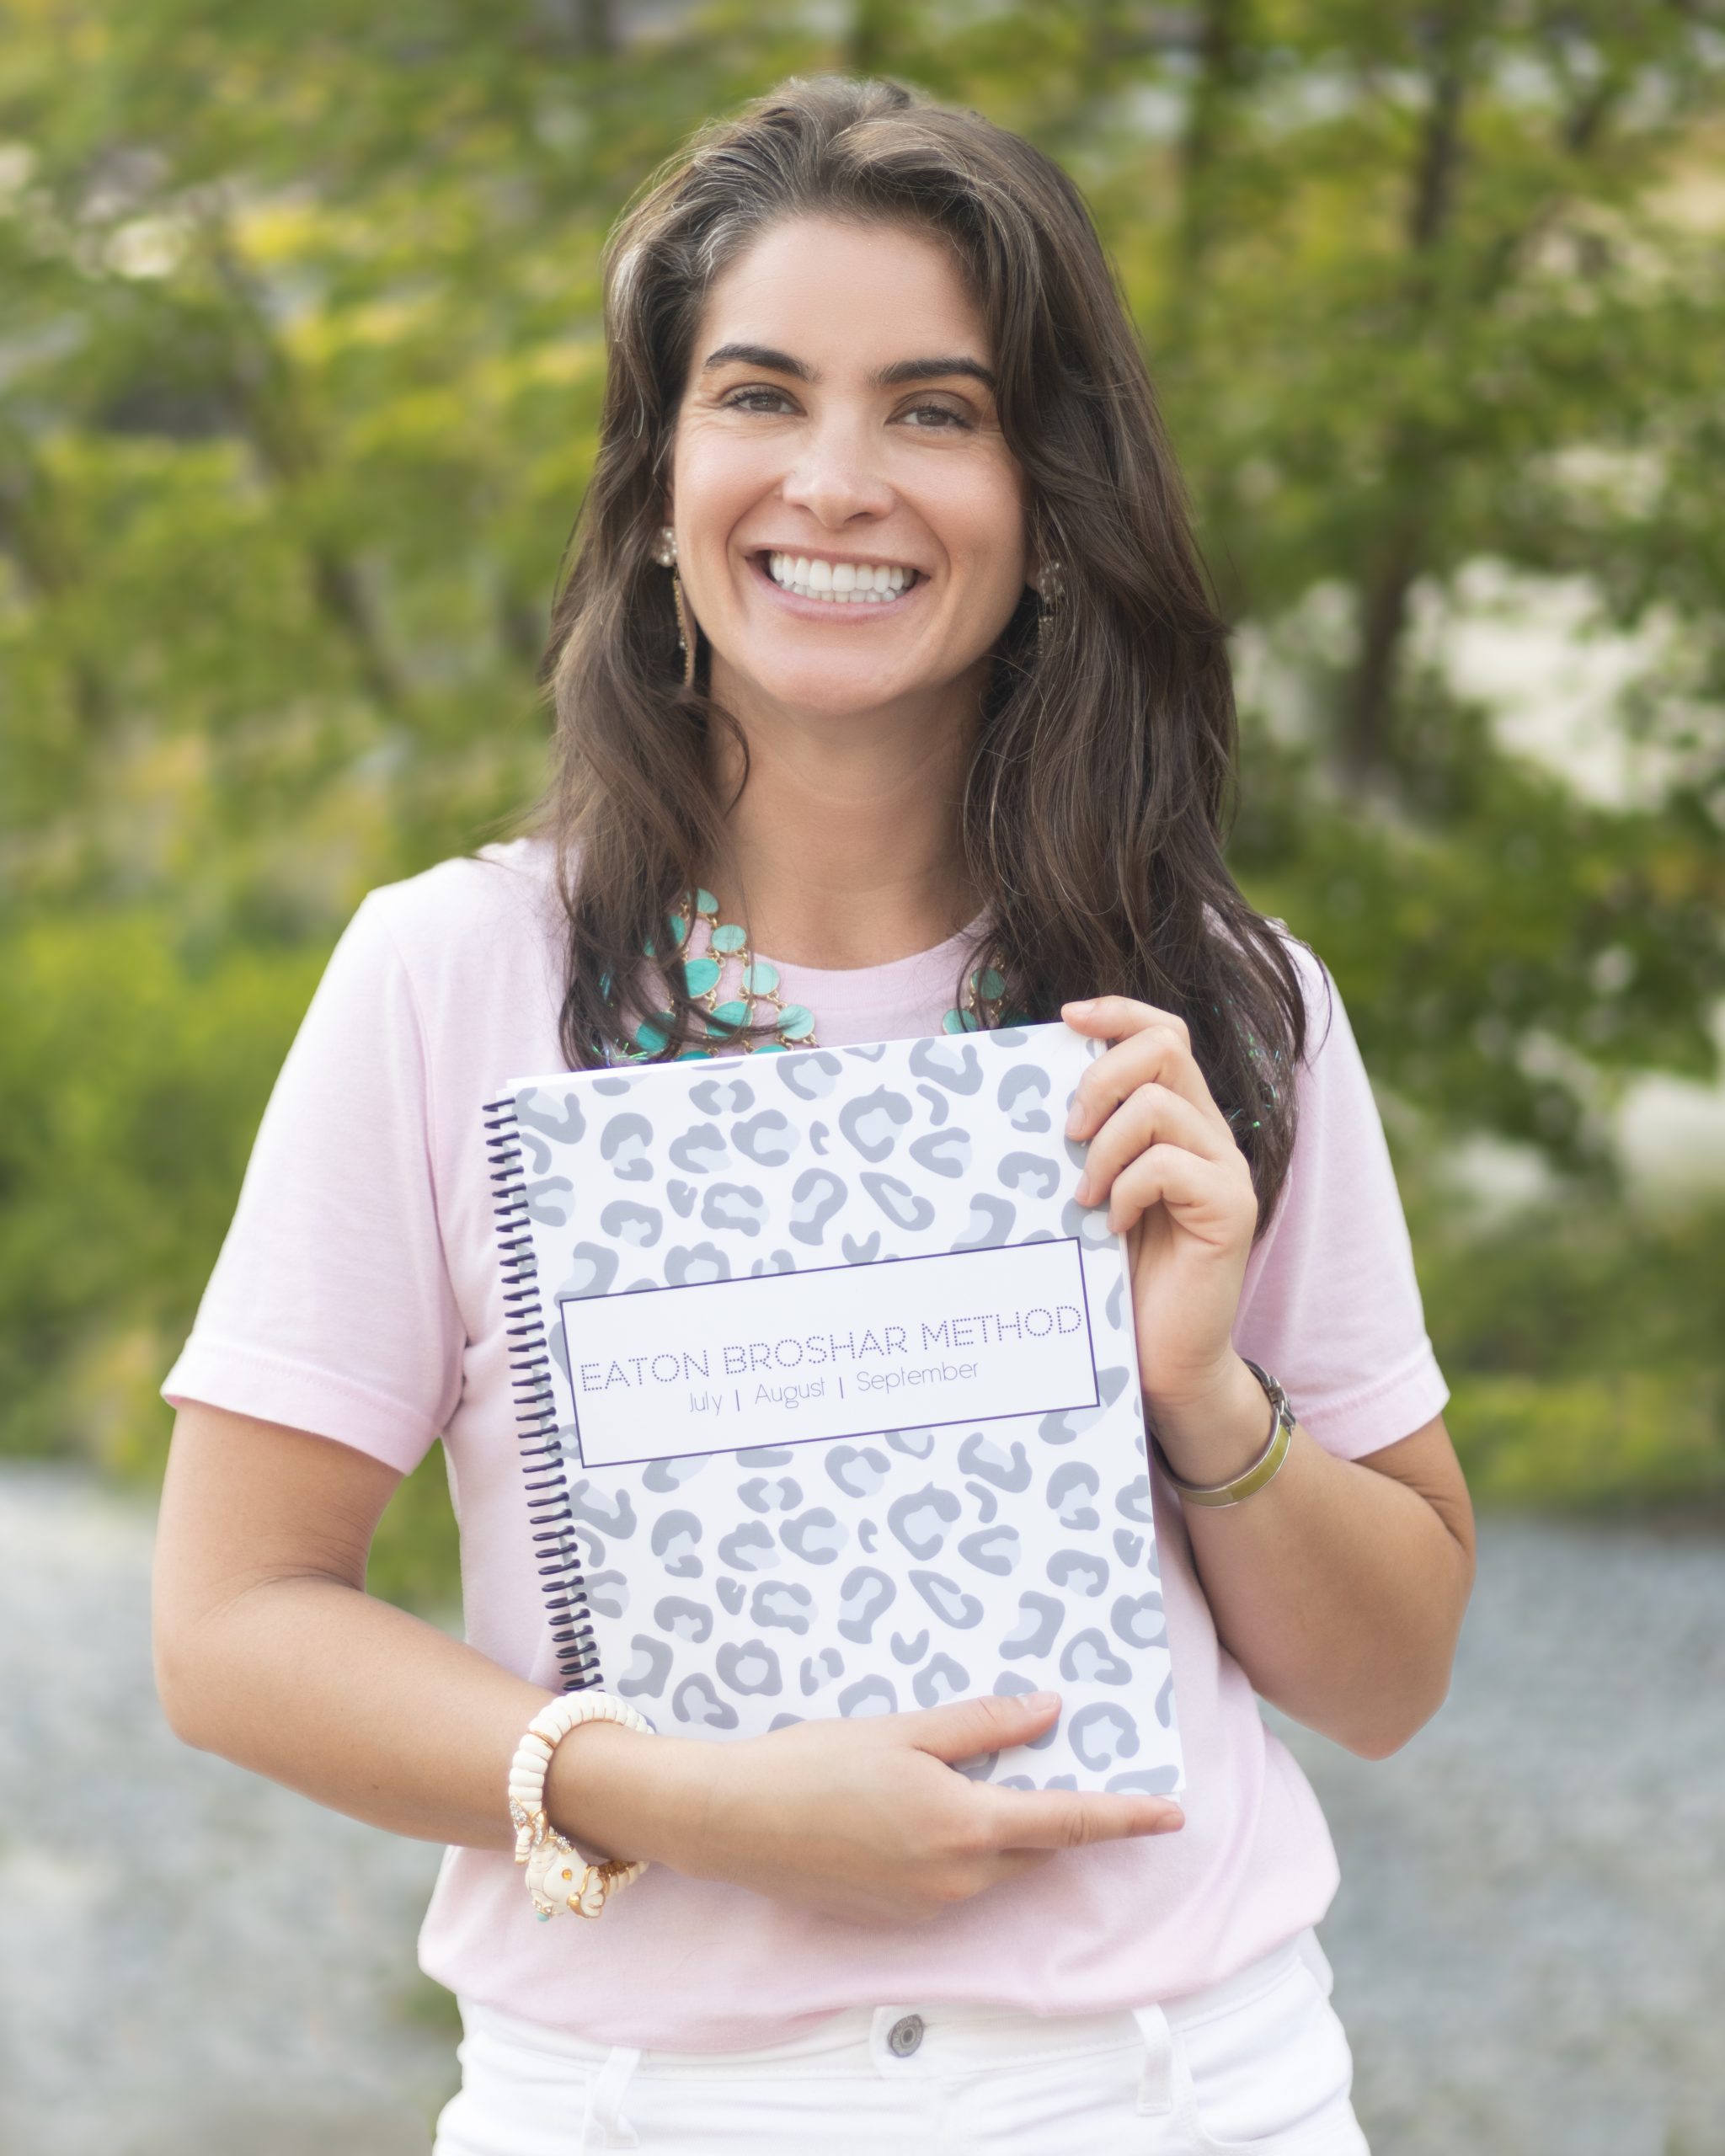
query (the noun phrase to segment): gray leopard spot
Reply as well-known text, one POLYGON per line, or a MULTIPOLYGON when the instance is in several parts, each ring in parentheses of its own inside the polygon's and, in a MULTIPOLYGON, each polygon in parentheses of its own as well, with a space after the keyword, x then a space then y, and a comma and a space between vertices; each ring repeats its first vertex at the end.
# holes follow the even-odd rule
POLYGON ((1044 1786, 1050 1790, 1076 1790, 1076 1776, 1071 1772, 1050 1776, 1044 1786))
POLYGON ((1033 1472, 1024 1445, 1014 1440, 1008 1452, 980 1430, 967 1438, 959 1453, 959 1468, 967 1475, 975 1475, 1001 1490, 1016 1492, 1028 1488, 1033 1472))
POLYGON ((986 1572, 1000 1577, 1008 1576, 1017 1566, 1021 1555, 1020 1538, 1015 1529, 1005 1525, 981 1529, 962 1539, 958 1546, 960 1554, 970 1563, 986 1572))
POLYGON ((790 1160, 799 1141, 799 1134, 782 1111, 767 1108, 757 1115, 734 1124, 731 1133, 732 1142, 745 1157, 763 1166, 777 1166, 790 1160))
POLYGON ((1121 1321, 1124 1286, 1124 1280, 1123 1277, 1115 1281, 1105 1299, 1104 1309, 1106 1321, 1110 1328, 1118 1328, 1121 1321))
POLYGON ((517 1126, 517 1133, 525 1173, 541 1177, 546 1174, 554 1156, 553 1150, 541 1136, 517 1126))
POLYGON ((1159 1691, 1156 1704, 1156 1710, 1159 1722, 1165 1727, 1171 1729, 1175 1726, 1175 1706, 1172 1675, 1171 1671, 1159 1691))
POLYGON ((934 1204, 895 1177, 864 1170, 859 1177, 864 1189, 896 1227, 918 1232, 932 1222, 935 1215, 934 1204))
POLYGON ((713 1123, 697 1123, 671 1140, 668 1150, 671 1161, 689 1174, 706 1175, 730 1163, 730 1154, 721 1131, 713 1123))
POLYGON ((605 1563, 606 1553, 604 1541, 595 1534, 590 1531, 579 1536, 569 1537, 575 1561, 585 1572, 602 1566, 605 1563))
POLYGON ((653 1135, 653 1126, 644 1116, 630 1112, 613 1116, 606 1125, 601 1137, 601 1153, 620 1180, 642 1182, 653 1179, 655 1169, 646 1151, 653 1135))
POLYGON ((750 1186, 716 1183, 708 1188, 702 1208, 702 1224, 718 1230, 729 1230, 752 1235, 759 1233, 768 1212, 761 1192, 750 1186))
POLYGON ((1100 1517, 1094 1507, 1083 1501, 1096 1497, 1100 1481, 1095 1470, 1082 1460, 1069 1460, 1055 1470, 1047 1485, 1046 1501, 1064 1527, 1075 1531, 1092 1531, 1100 1526, 1100 1517))
POLYGON ((823 1242, 825 1227, 843 1207, 848 1193, 846 1185, 833 1171, 822 1168, 809 1168, 800 1174, 792 1189, 792 1211, 788 1226, 790 1235, 804 1244, 818 1245, 823 1242))
POLYGON ((1001 1080, 996 1094, 997 1102, 1013 1129, 1027 1133, 1046 1132, 1050 1127, 1050 1118, 1044 1106, 1051 1089, 1048 1074, 1033 1065, 1021 1065, 1009 1070, 1001 1080))
POLYGON ((657 1493, 670 1493, 702 1472, 710 1464, 710 1455, 686 1455, 650 1461, 642 1471, 643 1487, 657 1493))
POLYGON ((842 1105, 838 1114, 839 1130, 857 1152, 873 1165, 884 1161, 895 1150, 897 1129, 911 1120, 913 1112, 909 1102, 895 1091, 884 1086, 842 1105))
POLYGON ((897 1589, 892 1578, 877 1568, 864 1566, 853 1569, 841 1583, 839 1620, 836 1627, 841 1636, 859 1645, 870 1643, 874 1625, 895 1599, 897 1589))
POLYGON ((548 1097, 539 1088, 530 1088, 516 1096, 517 1121, 561 1144, 574 1144, 585 1134, 585 1121, 578 1099, 572 1092, 554 1097, 555 1108, 544 1105, 548 1097))
POLYGON ((601 1210, 601 1225, 606 1234, 614 1240, 635 1247, 649 1248, 657 1243, 662 1231, 663 1216, 656 1209, 629 1201, 614 1201, 601 1210))
POLYGON ((633 1091, 634 1081, 632 1077, 625 1075, 596 1077, 592 1081, 592 1090, 596 1093, 608 1097, 627 1096, 633 1091))
POLYGON ((974 1045, 945 1038, 920 1042, 912 1049, 908 1065, 913 1074, 958 1095, 971 1095, 979 1091, 983 1081, 980 1065, 974 1045))
POLYGON ((887 1678, 876 1674, 862 1678, 839 1694, 837 1701, 840 1715, 847 1718, 897 1712, 898 1703, 895 1689, 887 1678))
POLYGON ((717 1651, 716 1664, 719 1678, 731 1689, 743 1695, 773 1695, 783 1689, 777 1654, 764 1642, 752 1638, 740 1646, 721 1645, 717 1651))
POLYGON ((1118 1761, 1135 1758, 1141 1747, 1135 1720, 1122 1705, 1112 1701, 1102 1701, 1086 1705, 1071 1717, 1066 1733, 1073 1752, 1088 1769, 1097 1773, 1115 1765, 1118 1761))
POLYGON ((964 1592, 956 1582, 935 1572, 913 1567, 909 1576, 912 1585, 937 1614, 955 1629, 969 1630, 980 1622, 985 1607, 978 1598, 964 1592))
POLYGON ((849 1496, 858 1497, 868 1496, 881 1486, 889 1471, 890 1464, 885 1455, 870 1446, 860 1449, 847 1444, 830 1448, 823 1459, 825 1470, 836 1484, 849 1496))
POLYGON ((895 1658, 902 1664, 913 1665, 921 1661, 928 1652, 932 1636, 930 1630, 926 1627, 913 1638, 908 1640, 895 1630, 891 1636, 890 1645, 895 1658))
POLYGON ((1040 1200, 1050 1197, 1060 1182, 1060 1171, 1054 1162, 1044 1157, 1017 1151, 1006 1155, 999 1166, 999 1180, 1006 1188, 1028 1192, 1032 1198, 1040 1200))
POLYGON ((1147 1524, 1153 1524, 1153 1514, 1147 1476, 1139 1476, 1117 1492, 1115 1499, 1116 1508, 1127 1518, 1147 1524))
POLYGON ((985 1526, 992 1524, 998 1511, 996 1492, 987 1485, 974 1481, 967 1481, 964 1486, 968 1494, 976 1502, 980 1520, 985 1526))
POLYGON ((984 1043, 999 1051, 1017 1049, 1027 1044, 1030 1037, 1023 1027, 1005 1027, 985 1032, 980 1037, 984 1043))
POLYGON ((1001 1643, 1001 1654, 1010 1659, 1045 1656, 1051 1649, 1065 1617, 1065 1604, 1051 1597, 1032 1590, 1019 1595, 1021 1616, 1001 1643))
POLYGON ((1073 1550, 1060 1550, 1048 1560, 1047 1574, 1054 1586, 1092 1599, 1106 1591, 1110 1571, 1105 1559, 1097 1554, 1073 1550))
POLYGON ((956 1770, 966 1778, 975 1781, 987 1781, 992 1774, 999 1757, 998 1752, 991 1752, 975 1758, 954 1763, 956 1770))
POLYGON ((935 1442, 932 1430, 927 1428, 911 1428, 884 1433, 886 1442, 894 1449, 918 1459, 926 1459, 932 1454, 935 1442))
POLYGON ((938 1553, 944 1542, 944 1526, 958 1519, 963 1508, 955 1494, 928 1484, 895 1500, 888 1508, 887 1523, 890 1532, 913 1556, 925 1560, 938 1553))
POLYGON ((692 1578, 700 1577, 703 1570, 702 1561, 694 1552, 702 1535, 702 1523, 694 1513, 684 1510, 673 1510, 662 1514, 653 1528, 650 1544, 654 1555, 661 1559, 665 1571, 671 1577, 692 1578))
POLYGON ((556 1226, 566 1225, 573 1209, 573 1183, 565 1177, 552 1177, 537 1181, 528 1186, 526 1192, 526 1207, 529 1217, 537 1222, 556 1226))
POLYGON ((667 1197, 679 1217, 686 1219, 689 1217, 698 1194, 695 1187, 677 1178, 673 1178, 667 1183, 667 1197))
MULTIPOLYGON (((996 1696, 1021 1696, 1042 1688, 1020 1672, 1003 1671, 997 1676, 993 1689, 996 1696)), ((1044 1751, 1055 1743, 1060 1732, 1060 1718, 1058 1715, 1042 1734, 1024 1741, 1026 1748, 1044 1751)))
POLYGON ((1110 1777, 1105 1785, 1106 1790, 1161 1795, 1170 1793, 1177 1787, 1179 1778, 1179 1769, 1171 1764, 1152 1769, 1123 1773, 1110 1777))
POLYGON ((667 1284, 676 1285, 727 1279, 731 1277, 729 1257, 713 1242, 702 1241, 689 1246, 676 1246, 667 1251, 665 1263, 667 1284))
POLYGON ((671 1650, 662 1641, 637 1634, 632 1641, 633 1657, 630 1665, 619 1679, 616 1689, 621 1695, 660 1697, 672 1665, 671 1650))
POLYGON ((620 1572, 608 1571, 585 1575, 586 1598, 591 1609, 608 1618, 617 1619, 626 1613, 628 1602, 628 1591, 625 1575, 620 1572))
POLYGON ((827 1157, 830 1133, 825 1123, 817 1120, 811 1123, 809 1128, 809 1135, 811 1150, 822 1159, 827 1157))
POLYGON ((767 1468, 788 1465, 793 1463, 794 1456, 791 1448, 780 1446, 765 1446, 739 1449, 734 1456, 740 1465, 753 1468, 767 1468))
POLYGON ((745 1598, 746 1590, 743 1582, 726 1577, 721 1577, 715 1583, 720 1603, 729 1614, 735 1615, 740 1612, 745 1598))
POLYGON ((947 1095, 932 1086, 923 1082, 916 1086, 917 1094, 929 1105, 931 1123, 937 1128, 944 1124, 951 1108, 951 1103, 947 1095))
POLYGON ((792 1582, 763 1582, 756 1586, 751 1605, 751 1617, 758 1625, 788 1629, 798 1635, 805 1634, 809 1627, 814 1597, 807 1588, 792 1582))
POLYGON ((842 1050, 843 1054, 851 1058, 873 1063, 878 1062, 886 1054, 888 1044, 883 1043, 850 1045, 842 1050))
POLYGON ((811 1696, 826 1684, 835 1681, 843 1673, 844 1663, 839 1650, 828 1646, 813 1657, 804 1658, 799 1669, 799 1686, 804 1696, 811 1696))
POLYGON ((798 1483, 789 1476, 772 1480, 755 1476, 740 1486, 737 1494, 743 1502, 758 1514, 774 1510, 788 1511, 802 1502, 802 1492, 798 1483))
POLYGON ((847 1233, 841 1239, 841 1251, 846 1262, 853 1263, 872 1263, 879 1255, 881 1246, 881 1235, 877 1230, 865 1241, 854 1239, 847 1233))
POLYGON ((822 1052, 773 1058, 772 1066, 782 1081, 800 1101, 809 1102, 830 1095, 844 1067, 835 1054, 822 1052))
POLYGON ((1119 1397, 1129 1380, 1130 1372, 1123 1366, 1109 1366, 1098 1373, 1097 1384, 1101 1402, 1110 1405, 1119 1397))
POLYGON ((1015 1774, 1000 1778, 995 1785, 1005 1789, 1012 1789, 1028 1791, 1035 1789, 1036 1785, 1030 1776, 1015 1774))
POLYGON ((617 1270, 619 1260, 616 1251, 597 1243, 578 1242, 569 1253, 569 1270, 557 1291, 558 1299, 585 1299, 607 1293, 617 1270))
POLYGON ((1130 1646, 1146 1647, 1167 1643, 1166 1622, 1162 1596, 1154 1593, 1146 1593, 1135 1597, 1120 1596, 1114 1601, 1110 1614, 1110 1624, 1116 1636, 1130 1646))
POLYGON ((806 1717, 788 1711, 782 1711, 773 1716, 769 1725, 769 1732, 797 1725, 805 1721, 806 1717))
POLYGON ((1063 1234, 1077 1239, 1082 1249, 1098 1251, 1113 1242, 1114 1237, 1108 1224, 1107 1205, 1081 1206, 1072 1198, 1062 1208, 1060 1224, 1063 1234))
POLYGON ((689 1098, 697 1109, 705 1115, 740 1114, 754 1106, 754 1094, 749 1084, 740 1077, 704 1079, 691 1086, 689 1098))
POLYGON ((721 1538, 718 1546, 719 1560, 736 1571, 754 1573, 777 1568, 781 1556, 771 1530, 761 1522, 747 1522, 721 1538))
POLYGON ((654 1606, 654 1619, 660 1630, 697 1644, 704 1642, 711 1635, 715 1620, 708 1605, 679 1597, 665 1597, 654 1606))
POLYGON ((866 1555, 877 1554, 879 1529, 876 1523, 871 1519, 863 1519, 857 1524, 857 1538, 859 1549, 866 1555))
POLYGON ((753 1261, 750 1266, 750 1277, 757 1277, 769 1273, 790 1273, 797 1271, 796 1262, 791 1254, 782 1250, 777 1250, 753 1261))
POLYGON ((627 1539, 634 1533, 638 1523, 628 1492, 620 1489, 609 1498, 584 1478, 573 1484, 569 1491, 569 1507, 573 1516, 618 1539, 627 1539))
POLYGON ((1008 1201, 986 1194, 973 1194, 970 1201, 969 1217, 965 1233, 948 1247, 956 1251, 1000 1246, 1007 1241, 1016 1218, 1016 1208, 1008 1201))
POLYGON ((735 1707, 720 1699, 708 1678, 699 1672, 684 1678, 673 1693, 671 1703, 673 1713, 680 1721, 709 1727, 728 1729, 738 1726, 739 1718, 735 1707))
POLYGON ((1146 1547, 1146 1538, 1124 1529, 1116 1529, 1114 1534, 1114 1547, 1122 1564, 1130 1569, 1138 1566, 1146 1547))
MULTIPOLYGON (((925 1171, 949 1178, 959 1178, 970 1168, 973 1145, 968 1131, 954 1128, 927 1134, 912 1141, 909 1148, 911 1156, 925 1171)), ((941 1106, 943 1115, 946 1104, 943 1099, 941 1106)))
POLYGON ((1124 1684, 1131 1680, 1130 1665, 1113 1652, 1102 1630, 1089 1627, 1071 1637, 1062 1652, 1059 1666, 1062 1675, 1073 1681, 1124 1684))
POLYGON ((943 1653, 935 1656, 913 1678, 913 1691, 920 1704, 925 1707, 934 1707, 965 1694, 969 1688, 969 1673, 952 1657, 943 1653))
POLYGON ((780 1527, 781 1540, 796 1555, 812 1564, 824 1565, 833 1562, 848 1539, 848 1529, 825 1507, 813 1507, 793 1518, 784 1521, 780 1527))

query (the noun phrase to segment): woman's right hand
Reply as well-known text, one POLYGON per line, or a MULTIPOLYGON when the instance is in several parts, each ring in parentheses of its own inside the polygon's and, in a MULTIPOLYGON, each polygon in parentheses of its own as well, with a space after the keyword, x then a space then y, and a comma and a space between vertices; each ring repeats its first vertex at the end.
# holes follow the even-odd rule
POLYGON ((1146 1795, 1002 1789, 956 1772, 955 1764, 1035 1738, 1055 1719, 1058 1695, 980 1696, 927 1710, 860 1718, 809 1720, 757 1737, 715 1741, 641 1736, 610 1724, 585 1724, 558 1747, 548 1792, 552 1817, 584 1850, 648 1858, 694 1876, 726 1881, 836 1919, 873 1924, 917 1923, 1045 1861, 1063 1848, 1178 1829, 1184 1817, 1172 1800, 1146 1795))

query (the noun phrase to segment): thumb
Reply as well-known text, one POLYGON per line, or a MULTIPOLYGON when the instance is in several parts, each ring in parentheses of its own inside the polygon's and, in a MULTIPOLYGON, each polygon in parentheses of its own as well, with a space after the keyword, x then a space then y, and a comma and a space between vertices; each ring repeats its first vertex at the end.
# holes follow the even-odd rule
POLYGON ((906 1735, 912 1745, 950 1764, 1028 1741, 1047 1729, 1059 1710, 1060 1695, 1050 1691, 1023 1694, 986 1694, 901 1716, 906 1735))

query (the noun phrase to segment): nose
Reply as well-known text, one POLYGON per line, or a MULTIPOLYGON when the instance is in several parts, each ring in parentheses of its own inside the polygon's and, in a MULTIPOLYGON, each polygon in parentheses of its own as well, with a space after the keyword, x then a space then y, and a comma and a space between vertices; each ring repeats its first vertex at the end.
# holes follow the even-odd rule
POLYGON ((857 419, 835 414, 809 427, 796 459, 782 483, 782 497, 788 504, 805 509, 823 526, 836 531, 860 517, 884 518, 894 506, 895 496, 882 467, 879 446, 872 427, 857 419))

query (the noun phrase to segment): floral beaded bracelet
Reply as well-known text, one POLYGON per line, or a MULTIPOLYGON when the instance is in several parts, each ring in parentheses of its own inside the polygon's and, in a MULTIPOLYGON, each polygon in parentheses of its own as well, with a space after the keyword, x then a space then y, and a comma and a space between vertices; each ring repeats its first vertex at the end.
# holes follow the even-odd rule
POLYGON ((601 1914, 610 1893, 633 1882, 649 1868, 646 1861, 612 1859, 591 1864, 549 1822, 544 1806, 544 1783, 556 1745, 573 1729, 586 1721, 609 1719, 644 1734, 653 1734, 651 1725, 635 1709, 595 1689, 558 1697, 533 1717, 514 1755, 508 1781, 509 1813, 516 1834, 515 1860, 526 1868, 526 1882, 537 1918, 542 1923, 566 1911, 590 1918, 601 1914))

